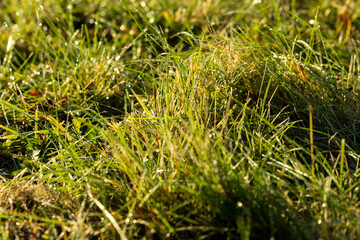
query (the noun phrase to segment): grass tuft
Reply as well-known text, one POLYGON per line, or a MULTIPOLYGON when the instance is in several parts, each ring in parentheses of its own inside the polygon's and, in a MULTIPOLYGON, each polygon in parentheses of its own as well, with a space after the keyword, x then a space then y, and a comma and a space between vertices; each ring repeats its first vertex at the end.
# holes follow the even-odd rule
POLYGON ((3 239, 276 239, 359 239, 359 216, 359 85, 358 25, 359 5, 355 0, 336 3, 326 0, 320 1, 244 1, 240 4, 235 1, 114 1, 110 0, 80 1, 1 1, 0 6, 0 116, 0 233, 3 239))

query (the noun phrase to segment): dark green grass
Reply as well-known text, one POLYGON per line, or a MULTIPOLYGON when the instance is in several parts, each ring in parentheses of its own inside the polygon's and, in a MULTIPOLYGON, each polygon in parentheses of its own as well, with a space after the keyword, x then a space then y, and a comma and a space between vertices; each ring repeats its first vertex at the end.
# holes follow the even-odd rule
POLYGON ((3 239, 176 239, 359 239, 359 219, 359 85, 358 26, 359 4, 355 2, 311 1, 154 1, 40 1, 4 1, 0 3, 0 106, 0 231, 3 239))

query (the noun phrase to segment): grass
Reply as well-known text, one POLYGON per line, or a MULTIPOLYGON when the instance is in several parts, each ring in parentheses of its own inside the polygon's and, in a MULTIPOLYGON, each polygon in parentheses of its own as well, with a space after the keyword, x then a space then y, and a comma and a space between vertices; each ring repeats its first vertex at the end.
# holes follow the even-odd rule
POLYGON ((271 0, 255 1, 142 1, 114 0, 78 1, 1 1, 0 6, 0 106, 0 233, 2 239, 359 239, 360 233, 359 224, 359 131, 360 125, 359 100, 359 4, 355 1, 275 1, 271 0))

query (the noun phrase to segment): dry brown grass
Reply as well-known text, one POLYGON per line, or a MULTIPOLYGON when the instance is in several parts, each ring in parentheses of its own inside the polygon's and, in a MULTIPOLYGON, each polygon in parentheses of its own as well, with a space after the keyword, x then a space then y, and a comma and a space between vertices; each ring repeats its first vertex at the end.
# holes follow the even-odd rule
POLYGON ((0 209, 7 211, 15 211, 20 209, 24 211, 29 212, 35 209, 39 206, 43 207, 46 206, 50 206, 58 201, 49 187, 41 183, 30 182, 23 180, 21 181, 8 184, 4 183, 0 183, 0 209))

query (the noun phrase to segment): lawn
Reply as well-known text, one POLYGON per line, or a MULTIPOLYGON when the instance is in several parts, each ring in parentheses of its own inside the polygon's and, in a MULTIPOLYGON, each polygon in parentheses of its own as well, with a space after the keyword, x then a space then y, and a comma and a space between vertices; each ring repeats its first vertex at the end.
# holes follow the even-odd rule
POLYGON ((4 0, 0 3, 0 233, 2 239, 259 239, 360 239, 360 168, 359 164, 360 154, 360 2, 348 0, 339 1, 291 0, 189 0, 171 1, 149 0, 38 0, 34 1, 4 0))

